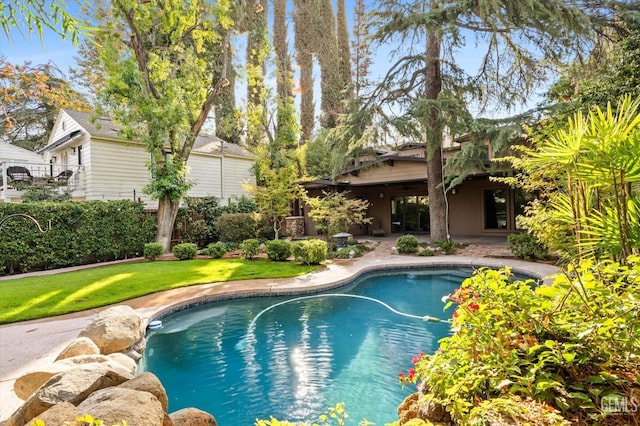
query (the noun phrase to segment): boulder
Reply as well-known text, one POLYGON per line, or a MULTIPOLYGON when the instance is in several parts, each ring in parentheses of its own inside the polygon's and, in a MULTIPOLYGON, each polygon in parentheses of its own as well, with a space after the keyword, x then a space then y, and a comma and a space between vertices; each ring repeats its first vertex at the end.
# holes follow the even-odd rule
POLYGON ((145 331, 142 325, 142 319, 138 313, 132 308, 125 305, 110 308, 97 314, 89 325, 80 333, 79 337, 86 337, 90 339, 99 347, 102 354, 109 354, 124 351, 141 340, 144 336, 145 331))
POLYGON ((71 342, 58 356, 55 361, 82 355, 91 355, 100 354, 100 350, 96 344, 90 339, 86 337, 78 337, 71 342))
POLYGON ((105 355, 97 354, 99 355, 83 355, 65 359, 55 363, 53 365, 59 364, 64 365, 75 366, 87 364, 103 364, 115 370, 122 370, 132 376, 135 375, 138 366, 129 358, 125 356, 125 358, 112 357, 113 354, 105 355))
POLYGON ((128 381, 123 383, 119 387, 142 391, 148 392, 154 395, 158 399, 161 404, 163 411, 167 413, 168 407, 168 397, 165 388, 157 377, 152 373, 146 372, 128 381))
POLYGON ((218 426, 216 419, 211 414, 195 408, 185 408, 169 414, 170 419, 172 420, 174 426, 218 426))
POLYGON ((167 424, 165 418, 165 413, 160 402, 155 396, 147 392, 134 390, 121 387, 113 387, 96 391, 78 405, 77 409, 79 413, 89 413, 93 418, 102 420, 105 425, 121 424, 124 419, 128 425, 145 426, 160 426, 167 424))
POLYGON ((14 391, 19 398, 26 400, 32 395, 46 382, 56 374, 74 369, 81 365, 86 365, 87 368, 91 368, 95 364, 101 364, 126 376, 134 376, 137 367, 135 363, 126 365, 111 358, 103 355, 83 355, 64 359, 46 366, 39 370, 35 370, 27 373, 17 379, 14 384, 14 391))
POLYGON ((137 364, 135 360, 125 354, 118 352, 106 355, 106 357, 115 362, 122 365, 134 375, 137 370, 137 364))
POLYGON ((134 377, 121 370, 116 371, 103 364, 86 364, 73 369, 63 371, 53 376, 18 409, 6 420, 3 426, 22 426, 53 406, 60 403, 67 402, 77 405, 96 390, 119 385, 134 377))
MULTIPOLYGON (((58 425, 75 424, 75 420, 79 417, 79 413, 74 405, 68 402, 62 402, 64 403, 56 404, 36 417, 47 425, 58 425)), ((32 421, 31 421, 24 426, 31 425, 32 421)))

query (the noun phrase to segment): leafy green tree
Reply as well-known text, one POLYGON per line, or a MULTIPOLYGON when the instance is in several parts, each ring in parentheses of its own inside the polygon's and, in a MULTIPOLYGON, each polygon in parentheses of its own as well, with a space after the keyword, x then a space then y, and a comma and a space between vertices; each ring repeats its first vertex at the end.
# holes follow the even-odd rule
POLYGON ((278 169, 291 162, 291 151, 297 147, 299 129, 293 95, 293 75, 287 40, 288 27, 286 22, 287 0, 274 0, 273 42, 276 64, 276 95, 277 107, 274 137, 269 142, 270 155, 272 167, 278 169))
POLYGON ((362 89, 368 85, 367 78, 369 74, 371 63, 371 47, 368 39, 369 31, 369 26, 366 19, 367 8, 364 0, 356 0, 354 8, 354 14, 352 52, 353 78, 354 92, 355 97, 358 98, 362 89))
POLYGON ((367 217, 367 211, 370 205, 366 200, 347 198, 347 192, 323 192, 323 197, 306 197, 305 202, 310 209, 308 215, 314 221, 317 231, 329 238, 333 235, 340 232, 347 232, 351 226, 370 223, 371 218, 367 217))
POLYGON ((100 100, 120 126, 122 137, 143 141, 152 157, 148 164, 153 181, 144 189, 158 199, 158 228, 156 239, 168 251, 172 232, 180 201, 191 184, 185 179, 186 165, 194 143, 223 87, 230 84, 225 75, 227 64, 210 54, 215 50, 223 58, 229 58, 221 52, 229 48, 228 37, 222 37, 216 28, 229 28, 233 23, 229 18, 229 3, 225 1, 212 4, 203 0, 186 3, 176 0, 161 3, 126 0, 114 0, 108 14, 103 15, 95 41, 101 45, 100 61, 107 74, 105 90, 100 95, 100 100), (118 30, 121 26, 125 28, 125 38, 118 30))
POLYGON ((634 98, 640 96, 640 18, 637 14, 625 13, 620 13, 617 26, 599 39, 586 60, 577 61, 569 65, 564 71, 560 77, 550 88, 547 96, 550 101, 563 104, 563 112, 568 117, 579 109, 585 110, 597 105, 604 109, 609 102, 615 106, 620 98, 625 95, 629 95, 634 98))
POLYGON ((247 93, 246 113, 247 119, 246 144, 250 147, 256 147, 261 145, 265 142, 267 130, 267 93, 265 85, 266 61, 270 51, 270 42, 268 38, 267 15, 267 0, 255 1, 255 6, 248 8, 246 17, 248 28, 246 55, 247 93))
POLYGON ((351 63, 350 38, 348 28, 345 0, 337 0, 337 44, 339 59, 339 70, 342 98, 351 96, 351 86, 352 80, 351 63))
POLYGON ((251 186, 247 188, 253 195, 256 203, 262 216, 267 219, 273 228, 275 235, 275 239, 279 239, 279 233, 285 217, 291 214, 291 204, 302 196, 301 187, 296 184, 297 175, 294 168, 290 166, 282 168, 278 170, 269 169, 262 172, 263 181, 260 186, 251 186))
MULTIPOLYGON (((448 240, 446 207, 443 183, 443 160, 441 150, 445 130, 455 135, 474 131, 473 122, 467 121, 471 104, 483 111, 497 105, 507 110, 524 101, 562 58, 581 54, 589 45, 589 36, 594 36, 597 26, 607 21, 610 4, 603 5, 601 1, 573 2, 554 0, 508 2, 497 0, 422 1, 402 2, 395 0, 381 0, 372 14, 373 36, 380 43, 398 42, 398 53, 380 84, 361 107, 373 111, 381 131, 425 144, 426 149, 431 236, 435 239, 448 240), (458 54, 463 46, 475 46, 480 62, 476 72, 467 72, 462 66, 458 54)), ((360 134, 358 120, 346 120, 347 126, 355 126, 360 134)), ((370 139, 358 137, 360 145, 371 143, 370 139)))
POLYGON ((320 118, 320 123, 323 128, 332 128, 336 126, 338 121, 338 115, 341 111, 341 92, 346 88, 342 81, 340 63, 341 59, 338 47, 338 43, 336 31, 336 22, 332 0, 321 0, 319 3, 319 32, 322 36, 322 40, 318 40, 315 44, 317 47, 317 55, 320 66, 320 91, 321 93, 320 104, 321 113, 320 118))
POLYGON ((315 31, 316 25, 314 17, 315 13, 314 7, 314 2, 310 0, 294 0, 294 45, 296 53, 296 58, 300 71, 299 85, 294 91, 300 95, 300 143, 304 144, 312 138, 315 122, 315 110, 313 84, 313 54, 315 47, 315 41, 313 37, 315 31))

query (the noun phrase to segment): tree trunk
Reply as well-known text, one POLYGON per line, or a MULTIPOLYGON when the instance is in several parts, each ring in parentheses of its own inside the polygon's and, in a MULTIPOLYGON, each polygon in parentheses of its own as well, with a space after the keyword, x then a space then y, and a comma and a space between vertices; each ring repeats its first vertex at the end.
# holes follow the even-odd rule
POLYGON ((156 242, 162 244, 165 253, 169 253, 170 249, 171 240, 179 207, 179 201, 172 201, 168 196, 163 196, 159 201, 158 205, 156 242))
MULTIPOLYGON (((441 150, 443 134, 442 116, 439 108, 435 104, 442 89, 442 79, 440 65, 440 59, 441 39, 432 29, 427 36, 425 72, 425 79, 426 85, 425 98, 433 102, 428 113, 426 134, 427 184, 429 203, 431 240, 447 241, 449 239, 447 217, 447 206, 443 189, 442 156, 441 150)), ((434 6, 434 1, 432 0, 430 5, 434 6)))

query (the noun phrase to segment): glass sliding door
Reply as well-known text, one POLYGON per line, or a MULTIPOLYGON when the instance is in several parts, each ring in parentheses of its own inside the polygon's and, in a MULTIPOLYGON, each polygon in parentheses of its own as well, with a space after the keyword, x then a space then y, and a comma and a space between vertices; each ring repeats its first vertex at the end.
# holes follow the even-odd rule
POLYGON ((391 197, 391 215, 392 233, 427 233, 430 231, 428 202, 428 196, 406 196, 402 197, 391 197))

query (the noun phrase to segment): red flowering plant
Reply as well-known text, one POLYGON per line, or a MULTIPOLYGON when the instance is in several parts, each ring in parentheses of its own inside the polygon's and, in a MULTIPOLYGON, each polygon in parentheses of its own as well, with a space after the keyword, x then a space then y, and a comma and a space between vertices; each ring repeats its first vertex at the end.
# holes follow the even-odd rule
POLYGON ((498 270, 480 269, 450 296, 446 308, 456 307, 452 320, 453 335, 440 339, 440 350, 431 356, 418 355, 411 370, 399 376, 402 383, 418 383, 428 399, 443 405, 456 424, 483 424, 484 415, 492 411, 502 412, 524 404, 538 409, 536 416, 549 416, 549 422, 536 424, 564 424, 565 420, 583 424, 606 423, 610 414, 603 409, 603 397, 614 394, 626 401, 640 401, 640 360, 637 356, 640 351, 640 316, 636 314, 640 308, 640 256, 631 256, 624 265, 614 262, 589 263, 585 262, 558 275, 552 284, 540 285, 533 280, 513 281, 509 268, 498 270))

